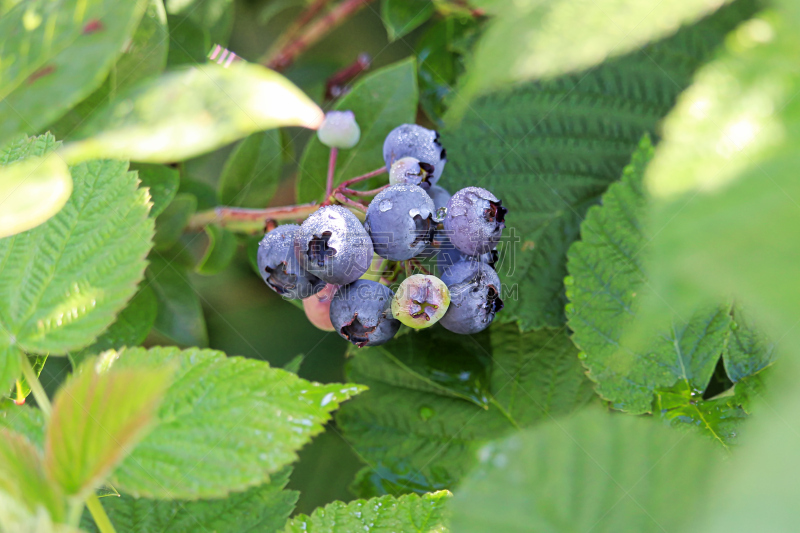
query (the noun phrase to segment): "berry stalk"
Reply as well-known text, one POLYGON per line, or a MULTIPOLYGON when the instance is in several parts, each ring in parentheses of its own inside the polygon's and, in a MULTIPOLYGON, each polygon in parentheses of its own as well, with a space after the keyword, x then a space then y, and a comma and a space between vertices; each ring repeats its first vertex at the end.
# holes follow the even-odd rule
POLYGON ((250 225, 246 223, 254 223, 254 230, 262 230, 267 221, 292 221, 301 220, 317 210, 320 206, 314 202, 311 203, 262 209, 251 208, 219 207, 197 213, 191 217, 187 226, 188 231, 198 231, 210 224, 218 224, 224 227, 233 223, 243 223, 244 227, 250 225))
POLYGON ((338 148, 334 147, 331 147, 330 152, 328 168, 327 174, 326 189, 325 197, 327 203, 333 191, 333 184, 337 159, 338 155, 338 148))

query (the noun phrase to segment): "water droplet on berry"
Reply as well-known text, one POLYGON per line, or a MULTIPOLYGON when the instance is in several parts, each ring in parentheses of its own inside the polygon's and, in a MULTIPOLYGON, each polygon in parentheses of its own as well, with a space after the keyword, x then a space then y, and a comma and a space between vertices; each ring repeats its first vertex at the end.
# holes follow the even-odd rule
POLYGON ((382 200, 379 205, 379 209, 381 212, 385 212, 391 210, 392 208, 392 202, 389 200, 382 200))

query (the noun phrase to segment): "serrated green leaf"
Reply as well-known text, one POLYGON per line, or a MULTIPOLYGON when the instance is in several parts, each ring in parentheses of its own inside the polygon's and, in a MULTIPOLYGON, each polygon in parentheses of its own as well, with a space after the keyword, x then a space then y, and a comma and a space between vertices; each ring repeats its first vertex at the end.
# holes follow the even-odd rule
POLYGON ((18 5, 0 20, 0 35, 4 35, 4 45, 0 54, 0 99, 0 145, 21 133, 33 134, 40 130, 98 88, 139 22, 146 7, 146 0, 61 0, 55 3, 25 3, 18 5))
POLYGON ((138 85, 119 97, 117 101, 96 114, 76 135, 81 140, 65 145, 64 156, 71 161, 99 157, 123 158, 146 162, 165 163, 184 159, 210 151, 257 131, 285 126, 300 126, 314 129, 322 122, 323 114, 319 107, 280 74, 260 66, 241 61, 226 67, 212 63, 173 71, 138 85))
MULTIPOLYGON (((362 349, 355 353, 347 368, 348 379, 367 385, 370 390, 344 406, 337 415, 337 421, 348 440, 369 465, 369 472, 362 474, 358 489, 361 494, 398 494, 411 491, 422 492, 451 488, 473 463, 475 449, 482 443, 554 415, 568 413, 591 400, 594 395, 577 358, 577 351, 564 333, 548 330, 520 334, 515 325, 495 325, 490 330, 490 342, 484 348, 493 361, 490 377, 490 405, 486 409, 430 386, 416 378, 387 370, 393 363, 382 352, 392 349, 398 339, 383 346, 384 350, 362 349)), ((438 342, 432 337, 431 353, 442 353, 453 348, 449 342, 438 342)))
POLYGON ((176 195, 180 184, 180 175, 177 170, 164 165, 160 165, 143 163, 132 163, 131 170, 136 170, 141 183, 141 187, 148 187, 153 205, 150 211, 150 216, 154 218, 161 214, 172 201, 176 195))
POLYGON ((250 135, 238 144, 225 163, 219 182, 219 197, 222 205, 261 208, 266 207, 276 192, 283 165, 284 149, 280 130, 274 129, 250 135))
POLYGON ((346 504, 342 502, 334 502, 314 511, 310 516, 300 515, 290 520, 283 531, 287 533, 343 533, 367 531, 387 531, 429 533, 445 533, 449 531, 446 508, 452 495, 449 491, 441 491, 421 495, 412 494, 399 497, 386 496, 365 500, 357 500, 346 504))
POLYGON ((643 231, 646 202, 641 186, 645 168, 652 157, 653 148, 646 136, 623 174, 621 182, 612 185, 603 197, 602 205, 590 208, 581 227, 581 240, 572 245, 568 254, 568 325, 573 332, 573 340, 582 351, 583 362, 600 395, 613 403, 616 408, 635 413, 650 412, 654 390, 672 388, 682 381, 689 390, 702 391, 706 388, 725 345, 731 327, 730 306, 694 310, 688 315, 668 315, 648 337, 647 343, 640 346, 624 342, 623 333, 636 320, 638 304, 648 290, 648 279, 644 267, 645 256, 641 253, 651 236, 643 231))
POLYGON ((160 258, 155 257, 150 259, 150 265, 147 271, 147 279, 156 296, 158 304, 158 310, 153 330, 175 343, 182 346, 198 346, 203 347, 208 345, 208 335, 206 329, 206 325, 199 296, 190 283, 186 269, 180 265, 172 263, 160 258))
POLYGON ((472 41, 477 37, 480 24, 474 17, 447 17, 435 23, 420 37, 415 46, 415 51, 418 61, 419 95, 420 105, 431 120, 439 126, 443 125, 442 118, 447 108, 446 101, 453 93, 458 78, 464 71, 463 58, 472 41))
MULTIPOLYGON (((298 498, 298 492, 283 489, 288 481, 291 469, 287 468, 272 477, 271 482, 221 499, 193 501, 163 501, 144 498, 139 499, 126 495, 116 498, 104 499, 103 505, 116 529, 126 533, 165 531, 173 533, 194 533, 199 530, 220 533, 275 532, 283 527, 298 498)), ((86 531, 101 533, 88 513, 84 513, 81 525, 86 531)))
MULTIPOLYGON (((50 481, 43 465, 40 451, 24 436, 4 428, 0 428, 0 498, 9 498, 21 506, 26 507, 29 514, 34 515, 40 511, 39 507, 44 508, 51 519, 61 522, 66 516, 66 501, 60 489, 50 481)), ((25 531, 24 529, 6 528, 8 524, 7 511, 4 504, 0 503, 0 526, 5 531, 25 531)))
MULTIPOLYGON (((490 347, 488 332, 470 336, 457 335, 441 328, 429 328, 415 333, 398 336, 389 344, 373 348, 368 351, 381 353, 371 357, 369 366, 359 367, 366 377, 399 386, 467 400, 485 409, 489 402, 490 347)), ((350 356, 356 356, 362 349, 354 347, 349 350, 350 356)))
POLYGON ((136 346, 142 343, 153 326, 158 312, 158 302, 154 292, 149 285, 144 285, 134 296, 118 316, 115 322, 90 346, 78 351, 73 351, 68 354, 72 366, 75 370, 86 358, 110 349, 119 349, 126 346, 136 346))
POLYGON ((732 0, 681 0, 656 4, 634 0, 533 0, 519 1, 506 0, 492 2, 490 9, 494 16, 484 34, 478 42, 459 91, 460 99, 453 102, 456 113, 463 113, 467 108, 469 100, 475 96, 515 82, 551 77, 585 69, 601 63, 608 58, 636 50, 650 42, 671 35, 683 25, 691 23, 711 13, 732 0))
POLYGON ((195 212, 197 208, 197 200, 193 195, 186 193, 178 193, 171 202, 156 219, 156 231, 153 239, 154 243, 154 248, 161 251, 169 249, 175 244, 182 234, 191 217, 195 212))
POLYGON ((363 390, 356 385, 336 384, 322 385, 305 381, 286 371, 270 368, 266 362, 227 356, 221 352, 210 350, 166 348, 128 348, 121 353, 113 368, 131 368, 170 364, 178 367, 173 386, 168 390, 158 415, 160 423, 119 467, 113 475, 112 484, 121 491, 134 495, 167 499, 188 499, 221 497, 268 481, 270 476, 297 459, 296 451, 322 430, 322 425, 341 402, 363 390))
POLYGON ((766 342, 743 322, 739 339, 731 345, 730 338, 740 327, 733 321, 731 305, 710 306, 704 305, 683 314, 675 312, 663 316, 653 326, 640 324, 640 303, 652 290, 645 264, 648 254, 643 252, 652 239, 645 222, 647 201, 642 190, 642 178, 654 150, 646 137, 623 174, 621 182, 612 185, 603 197, 602 205, 590 209, 581 227, 581 240, 572 245, 568 254, 568 324, 573 332, 573 340, 582 351, 581 358, 600 395, 611 402, 615 408, 638 414, 653 411, 676 424, 687 423, 698 427, 725 445, 735 436, 735 426, 746 415, 733 396, 707 401, 702 399, 721 356, 757 372, 772 361, 766 342), (639 334, 640 339, 632 338, 628 331, 634 326, 647 329, 639 334))
POLYGON ((430 0, 381 0, 381 17, 387 31, 389 41, 393 41, 402 37, 409 33, 427 21, 433 14, 435 10, 434 3, 430 0))
POLYGON ((205 227, 205 232, 208 238, 208 245, 204 254, 198 263, 195 270, 197 273, 205 275, 214 275, 224 270, 230 264, 234 257, 238 244, 237 238, 235 234, 217 225, 209 225, 205 227))
POLYGON ((166 65, 169 36, 165 9, 162 0, 146 0, 147 6, 141 20, 129 40, 125 42, 122 53, 111 67, 107 77, 100 87, 71 109, 53 125, 49 128, 58 138, 69 139, 71 134, 76 131, 83 122, 106 103, 114 100, 116 96, 142 80, 160 74, 166 65))
MULTIPOLYGON (((382 148, 385 138, 393 129, 401 124, 414 122, 418 100, 415 60, 411 58, 383 68, 365 77, 354 85, 352 89, 333 106, 333 110, 352 110, 361 130, 360 140, 354 148, 339 151, 334 182, 338 184, 346 179, 367 173, 383 166, 382 148)), ((324 195, 330 148, 323 145, 315 135, 307 144, 301 159, 297 182, 297 195, 299 203, 322 199, 324 195)), ((371 180, 366 187, 371 187, 376 180, 371 180)))
POLYGON ((56 395, 45 438, 45 466, 50 477, 68 495, 83 499, 102 483, 115 466, 129 454, 154 425, 156 410, 171 383, 172 369, 170 363, 147 367, 141 365, 137 368, 113 368, 109 371, 97 372, 92 361, 88 361, 61 387, 56 395))
POLYGON ((72 178, 66 165, 54 152, 61 144, 49 133, 36 137, 20 136, 0 150, 0 203, 3 207, 0 217, 0 238, 26 231, 44 222, 60 210, 67 201, 72 191, 72 178))
POLYGON ((566 251, 579 234, 579 224, 590 205, 596 204, 608 185, 618 179, 645 131, 653 133, 660 118, 668 112, 680 91, 690 83, 693 71, 706 59, 728 31, 755 11, 751 2, 738 2, 668 39, 645 47, 641 52, 608 61, 582 76, 568 76, 541 83, 530 83, 478 99, 459 124, 446 117, 441 140, 447 151, 448 163, 440 184, 452 192, 468 185, 488 188, 508 206, 506 241, 502 242, 503 263, 497 269, 504 284, 518 289, 517 297, 506 299, 506 308, 497 317, 503 321, 518 321, 523 329, 563 325, 565 301, 563 279, 566 275, 566 251))
MULTIPOLYGON (((795 31, 800 17, 791 10, 794 4, 782 4, 782 10, 769 12, 742 25, 731 36, 718 60, 702 69, 672 115, 665 121, 665 138, 646 176, 649 190, 656 198, 650 227, 661 230, 653 243, 652 268, 654 288, 672 308, 683 309, 703 297, 732 294, 743 300, 775 339, 780 338, 793 329, 798 312, 796 284, 786 282, 799 252, 791 233, 800 221, 796 200, 800 195, 796 175, 800 103, 795 96, 800 88, 796 58, 800 50, 800 39, 795 31)), ((663 302, 652 302, 654 315, 660 314, 663 302)))
POLYGON ((723 355, 723 362, 728 376, 735 384, 756 374, 774 362, 777 353, 775 344, 770 341, 764 334, 752 325, 748 314, 740 306, 734 309, 734 325, 723 355))
POLYGON ((471 532, 502 531, 506 533, 537 531, 649 532, 686 531, 704 510, 705 496, 709 493, 710 475, 721 460, 714 448, 699 438, 673 432, 645 418, 614 415, 591 409, 566 420, 555 420, 489 445, 480 451, 480 466, 465 479, 452 502, 454 531, 471 532))
POLYGON ((4 302, 0 309, 0 360, 7 360, 18 348, 32 354, 62 355, 91 344, 112 322, 134 293, 144 273, 146 255, 151 245, 153 222, 148 216, 147 192, 136 188, 138 181, 134 173, 127 172, 127 163, 116 161, 91 161, 71 167, 74 189, 65 207, 44 224, 22 234, 0 240, 0 301, 4 302))

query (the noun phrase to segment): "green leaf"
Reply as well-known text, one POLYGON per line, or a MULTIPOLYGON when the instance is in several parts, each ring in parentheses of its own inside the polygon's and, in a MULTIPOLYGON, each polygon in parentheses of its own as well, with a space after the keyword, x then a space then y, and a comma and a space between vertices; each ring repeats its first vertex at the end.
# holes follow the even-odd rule
POLYGON ((170 15, 183 15, 188 17, 197 24, 210 32, 211 39, 215 42, 226 43, 231 29, 234 8, 232 0, 166 0, 166 9, 170 15))
POLYGON ((442 118, 447 108, 446 101, 454 92, 454 88, 459 77, 464 71, 463 58, 471 46, 472 41, 477 37, 480 24, 475 18, 471 17, 447 17, 433 24, 419 39, 415 47, 415 52, 418 61, 419 95, 420 105, 431 120, 439 126, 443 125, 442 118))
POLYGON ((27 232, 0 240, 0 341, 0 361, 5 361, 19 349, 31 354, 63 355, 91 344, 112 322, 134 293, 144 274, 146 255, 150 248, 154 222, 149 218, 147 192, 137 188, 136 174, 127 171, 127 163, 118 161, 91 161, 71 167, 74 190, 64 208, 47 222, 27 232))
POLYGON ((207 55, 213 46, 208 30, 202 27, 189 17, 168 15, 169 34, 170 42, 167 63, 168 67, 189 66, 205 63, 207 59, 207 55))
POLYGON ((213 63, 169 72, 157 78, 138 85, 119 97, 117 101, 96 114, 77 134, 82 139, 64 146, 64 155, 71 161, 99 157, 124 158, 147 162, 164 163, 181 160, 210 151, 257 131, 285 126, 301 126, 314 129, 320 124, 323 114, 319 107, 281 75, 255 64, 238 62, 226 68, 213 63))
POLYGON ((666 316, 655 331, 648 331, 648 341, 640 346, 623 338, 623 332, 636 321, 638 303, 649 288, 642 250, 652 237, 643 230, 646 201, 642 191, 642 176, 654 150, 646 136, 624 172, 621 182, 612 185, 603 197, 602 205, 590 208, 581 227, 581 239, 570 248, 568 256, 568 325, 573 332, 573 340, 582 351, 583 364, 589 369, 589 377, 596 382, 598 393, 619 409, 634 413, 650 412, 654 390, 672 388, 681 381, 692 391, 704 391, 725 346, 731 326, 730 306, 695 309, 691 314, 666 316))
POLYGON ((393 41, 402 37, 409 33, 427 21, 433 14, 435 10, 434 3, 430 0, 381 0, 381 17, 387 30, 389 41, 393 41))
MULTIPOLYGON (((270 532, 278 531, 283 527, 297 500, 299 492, 284 489, 292 469, 287 468, 272 477, 271 482, 239 493, 235 493, 224 499, 192 501, 167 501, 142 498, 138 499, 128 495, 103 500, 103 505, 116 529, 123 532, 135 532, 168 531, 172 533, 194 533, 199 530, 220 533, 270 532)), ((81 527, 90 532, 101 533, 88 513, 84 513, 81 527)))
MULTIPOLYGON (((646 176, 647 186, 656 199, 650 227, 660 230, 653 243, 652 266, 654 288, 672 308, 683 309, 701 297, 734 294, 746 304, 774 338, 780 338, 793 328, 799 311, 796 287, 787 277, 799 252, 791 233, 800 222, 796 200, 800 195, 796 174, 800 103, 795 96, 800 88, 796 58, 800 50, 800 36, 795 32, 800 16, 786 8, 777 12, 769 12, 742 25, 731 36, 718 60, 700 71, 695 82, 664 126, 665 137, 646 176)), ((658 309, 650 312, 658 315, 664 302, 651 302, 658 309)))
POLYGON ((545 82, 527 84, 478 99, 458 125, 448 116, 442 138, 449 160, 440 184, 452 192, 466 186, 480 186, 489 189, 508 206, 507 239, 501 243, 502 262, 498 271, 505 285, 518 288, 517 298, 506 298, 506 308, 497 317, 504 321, 517 321, 524 330, 546 326, 558 327, 564 323, 566 252, 578 235, 580 223, 588 208, 597 202, 607 186, 618 178, 644 133, 653 133, 660 118, 669 111, 681 89, 689 85, 692 73, 721 41, 725 34, 753 12, 753 6, 745 2, 726 7, 710 18, 680 32, 670 39, 648 46, 640 52, 608 61, 582 76, 568 76, 545 82))
MULTIPOLYGON (((536 0, 518 1, 505 0, 492 2, 488 9, 495 15, 476 47, 459 93, 460 99, 453 102, 459 113, 465 111, 472 97, 514 82, 552 77, 589 68, 611 57, 634 51, 650 42, 671 35, 683 25, 691 23, 711 13, 732 0, 680 0, 656 4, 634 0, 536 0)), ((479 8, 485 2, 474 2, 479 8)))
POLYGON ((452 495, 447 491, 418 495, 412 494, 399 497, 385 496, 368 500, 358 500, 348 503, 334 502, 314 511, 310 516, 300 515, 291 519, 284 529, 284 533, 343 533, 367 531, 382 531, 430 533, 444 533, 449 531, 446 508, 452 495))
POLYGON ((222 205, 261 208, 266 207, 276 191, 283 167, 284 149, 280 130, 275 129, 252 134, 239 143, 225 163, 219 182, 219 197, 222 205))
POLYGON ((177 170, 164 165, 159 165, 143 163, 132 163, 131 170, 136 170, 141 183, 141 187, 148 187, 153 205, 150 211, 150 216, 154 218, 161 214, 172 201, 177 193, 180 183, 180 175, 177 170))
MULTIPOLYGON (((353 149, 339 151, 334 183, 372 171, 385 165, 382 156, 383 142, 391 130, 403 123, 414 123, 418 99, 415 60, 411 58, 385 67, 365 77, 354 85, 350 92, 336 102, 333 110, 350 110, 354 112, 356 120, 361 130, 361 138, 353 149)), ((301 159, 297 182, 297 195, 299 203, 322 199, 324 195, 330 147, 323 145, 315 135, 307 144, 301 159)), ((371 180, 366 187, 371 187, 377 180, 371 180)), ((387 182, 383 176, 382 183, 387 182)))
POLYGON ((101 372, 95 370, 93 362, 88 361, 59 390, 54 400, 45 440, 45 465, 49 476, 69 495, 83 499, 102 483, 115 466, 128 454, 147 433, 155 420, 155 412, 171 382, 172 369, 169 363, 145 368, 143 364, 136 368, 115 368, 101 372))
POLYGON ((25 508, 30 515, 37 515, 42 507, 53 521, 63 521, 66 514, 66 501, 59 487, 51 482, 43 465, 40 451, 24 436, 4 428, 0 428, 0 526, 5 531, 32 531, 27 529, 8 527, 9 518, 4 499, 9 498, 20 506, 25 508))
POLYGON ((68 353, 72 366, 76 369, 86 358, 110 349, 119 349, 126 346, 136 346, 143 343, 155 322, 158 310, 158 302, 154 292, 149 285, 144 285, 134 296, 118 316, 115 322, 91 345, 81 350, 68 353))
MULTIPOLYGON (((433 354, 443 354, 450 350, 461 352, 446 337, 430 336, 423 332, 406 334, 378 349, 372 348, 356 351, 347 368, 348 379, 367 385, 370 390, 344 406, 337 415, 337 421, 348 440, 369 465, 369 471, 361 475, 359 493, 366 494, 425 492, 452 487, 472 464, 475 450, 480 444, 521 427, 534 424, 553 415, 568 413, 590 401, 594 395, 577 358, 577 351, 563 331, 545 330, 521 334, 513 324, 490 327, 490 341, 479 339, 470 351, 482 351, 493 360, 489 383, 490 403, 486 409, 409 374, 397 365, 398 357, 387 357, 399 343, 401 359, 409 341, 400 342, 404 336, 417 337, 414 346, 424 346, 433 354)), ((464 359, 475 356, 466 351, 464 359)))
POLYGON ((501 531, 508 533, 539 531, 592 531, 598 533, 624 531, 651 532, 688 531, 704 509, 705 498, 709 493, 710 475, 721 460, 713 448, 700 439, 673 432, 645 418, 611 415, 593 408, 566 420, 555 420, 489 445, 480 451, 480 465, 463 482, 452 503, 454 531, 471 532, 501 531))
POLYGON ((227 357, 221 352, 210 350, 166 348, 128 348, 121 353, 113 368, 132 368, 167 365, 175 365, 178 369, 173 385, 168 391, 158 414, 160 423, 119 467, 112 478, 112 484, 121 491, 134 495, 164 499, 188 499, 221 497, 268 481, 271 475, 297 459, 296 451, 322 430, 332 411, 343 401, 363 390, 359 386, 337 384, 323 385, 307 382, 288 372, 271 368, 265 362, 237 357, 227 357))
POLYGON ((205 275, 213 275, 219 273, 229 266, 233 259, 238 245, 237 238, 235 234, 217 225, 209 225, 205 227, 205 232, 208 238, 208 245, 204 254, 195 269, 197 273, 205 275))
POLYGON ((197 209, 197 200, 193 195, 186 193, 178 193, 171 202, 156 219, 156 232, 154 236, 154 248, 161 251, 169 249, 178 241, 190 219, 197 209))
POLYGON ((283 369, 294 374, 298 374, 301 366, 305 357, 305 354, 299 354, 293 358, 283 365, 283 369))
POLYGON ((0 114, 3 118, 0 128, 0 145, 22 133, 35 133, 59 117, 71 107, 79 102, 99 86, 139 22, 146 7, 146 0, 61 0, 50 5, 23 3, 18 5, 0 20, 0 35, 5 36, 0 58, 0 114))
POLYGON ((52 153, 60 144, 50 133, 35 137, 19 137, 0 150, 0 200, 4 206, 0 219, 0 238, 5 237, 31 229, 46 221, 62 208, 67 201, 72 191, 72 179, 65 163, 56 155, 52 153))
POLYGON ((98 109, 103 105, 114 100, 116 96, 144 79, 157 75, 163 71, 166 64, 168 44, 168 32, 166 14, 162 0, 147 0, 147 6, 143 16, 131 38, 124 44, 122 53, 111 67, 107 77, 100 87, 67 112, 58 122, 50 126, 50 130, 59 138, 69 138, 72 133, 98 109))
POLYGON ((150 265, 147 271, 147 279, 157 298, 158 310, 153 330, 165 337, 170 341, 182 346, 208 346, 208 337, 204 316, 199 296, 190 283, 185 268, 157 257, 153 257, 150 261, 150 265))
POLYGON ((43 450, 45 423, 44 415, 40 409, 31 407, 26 405, 21 406, 15 405, 11 400, 0 400, 0 427, 8 429, 24 436, 40 450, 43 450))
POLYGON ((751 325, 749 315, 742 310, 740 305, 734 311, 734 324, 723 357, 723 362, 728 376, 735 384, 756 374, 774 362, 776 355, 776 346, 760 331, 751 325))

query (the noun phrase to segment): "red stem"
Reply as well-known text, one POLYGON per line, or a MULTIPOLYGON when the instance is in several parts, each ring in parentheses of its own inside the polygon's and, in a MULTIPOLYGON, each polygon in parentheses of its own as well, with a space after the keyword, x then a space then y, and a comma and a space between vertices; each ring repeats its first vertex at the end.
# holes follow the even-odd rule
POLYGON ((340 192, 348 195, 355 196, 374 196, 389 187, 392 184, 388 184, 381 187, 374 189, 366 191, 362 191, 339 187, 340 192))
POLYGON ((300 35, 292 39, 275 54, 271 54, 264 64, 270 68, 280 71, 291 65, 295 58, 311 46, 315 44, 349 17, 370 3, 373 0, 344 0, 319 19, 307 26, 300 35))
POLYGON ((330 77, 326 83, 326 92, 325 97, 327 101, 341 96, 347 83, 351 81, 361 73, 369 68, 371 61, 370 54, 362 53, 358 57, 354 63, 340 70, 330 77))
POLYGON ((355 183, 363 181, 380 175, 387 172, 386 167, 383 167, 367 173, 363 175, 352 178, 341 183, 339 186, 340 189, 349 188, 349 186, 355 183))
POLYGON ((425 274, 430 276, 431 272, 425 268, 419 260, 415 259, 410 259, 409 262, 412 266, 424 273, 425 274))
POLYGON ((345 197, 342 193, 337 191, 333 195, 334 198, 342 204, 359 210, 366 213, 366 207, 361 203, 345 197))
POLYGON ((336 164, 338 153, 338 148, 334 147, 331 147, 330 151, 327 175, 325 199, 322 205, 329 205, 331 194, 335 191, 333 186, 336 164))

